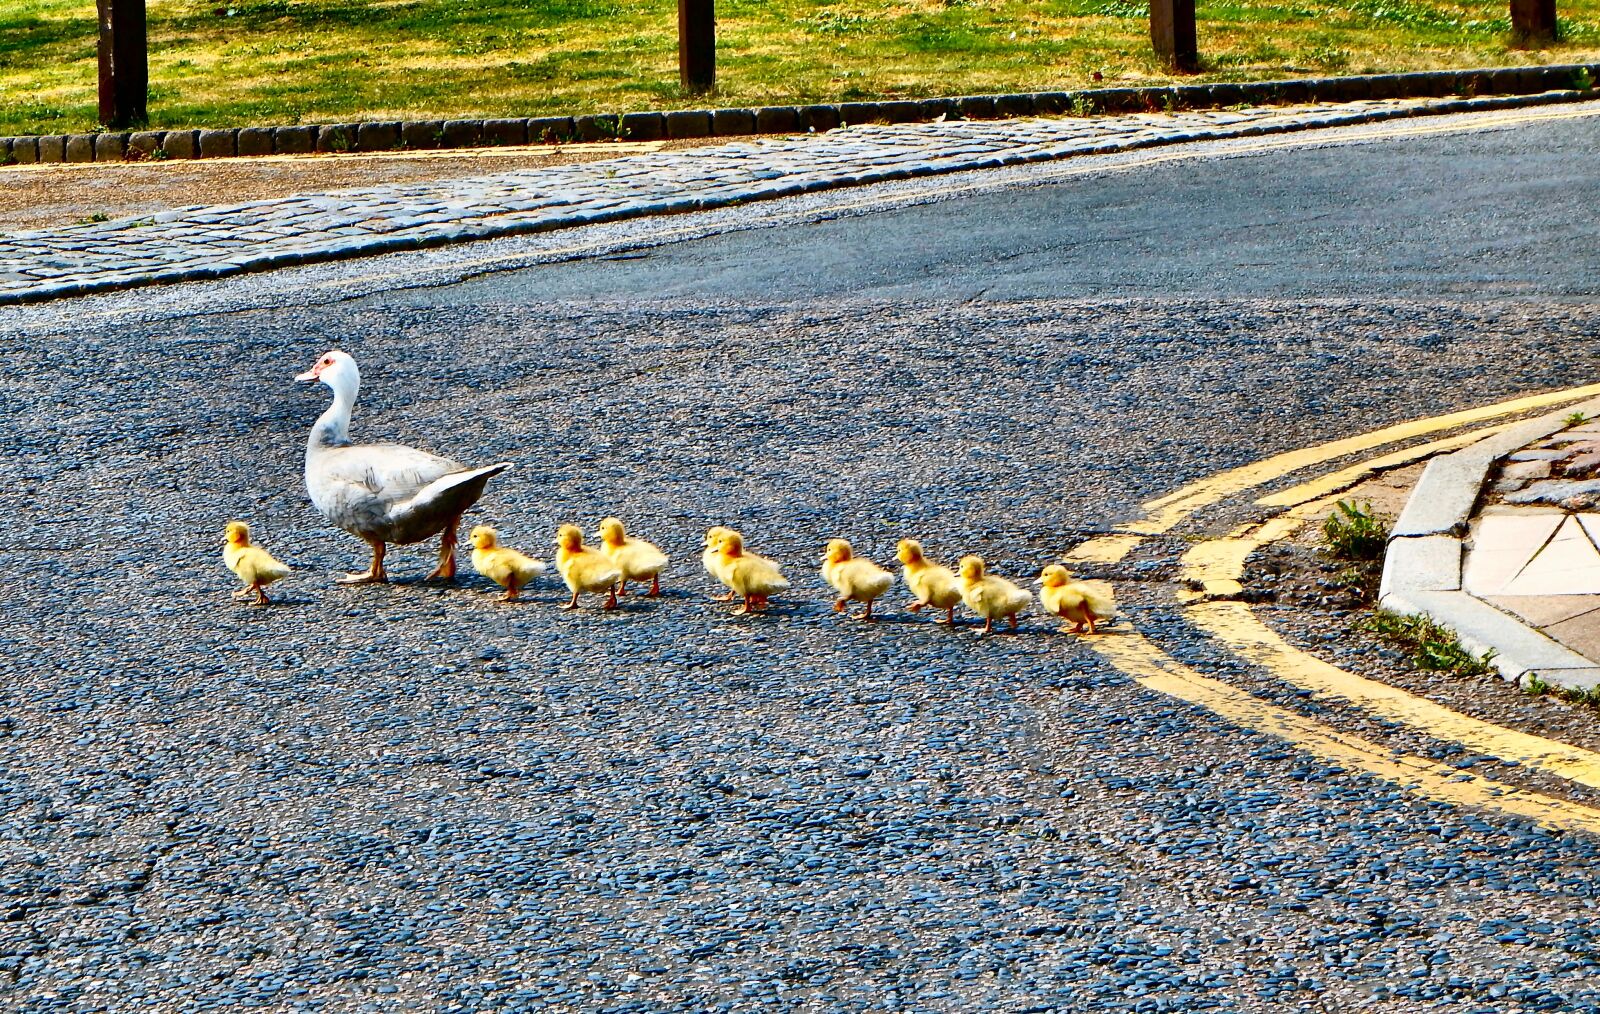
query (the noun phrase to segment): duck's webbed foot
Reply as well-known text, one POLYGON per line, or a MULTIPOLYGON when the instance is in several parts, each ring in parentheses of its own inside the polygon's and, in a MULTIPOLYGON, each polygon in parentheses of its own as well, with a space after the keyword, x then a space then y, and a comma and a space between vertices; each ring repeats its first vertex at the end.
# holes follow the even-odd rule
POLYGON ((337 583, 343 585, 359 585, 366 584, 387 583, 388 576, 383 562, 387 546, 382 542, 370 541, 373 551, 373 557, 371 565, 366 572, 348 574, 342 578, 338 579, 337 583))
POLYGON ((428 581, 438 580, 453 583, 457 572, 455 551, 457 544, 460 519, 459 515, 451 519, 441 534, 441 538, 437 567, 426 577, 428 581))

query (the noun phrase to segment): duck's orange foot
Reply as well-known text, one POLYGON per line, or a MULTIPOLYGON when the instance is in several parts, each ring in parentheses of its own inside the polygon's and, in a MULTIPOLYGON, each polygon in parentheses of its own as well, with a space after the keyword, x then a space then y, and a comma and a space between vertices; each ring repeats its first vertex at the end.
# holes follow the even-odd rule
POLYGON ((357 585, 387 583, 388 579, 386 572, 369 570, 365 572, 348 574, 335 582, 341 585, 357 585))

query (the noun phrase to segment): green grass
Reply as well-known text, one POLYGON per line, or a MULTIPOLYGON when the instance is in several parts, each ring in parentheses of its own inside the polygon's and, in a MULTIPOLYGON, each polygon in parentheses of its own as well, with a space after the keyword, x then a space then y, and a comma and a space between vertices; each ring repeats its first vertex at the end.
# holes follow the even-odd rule
MULTIPOLYGON (((201 126, 455 116, 499 116, 678 108, 710 102, 745 105, 1085 87, 1098 72, 1106 85, 1169 81, 1149 53, 1146 4, 1129 0, 723 0, 719 5, 719 93, 707 100, 683 94, 677 86, 675 0, 149 0, 153 126, 201 126)), ((1246 80, 1330 72, 1372 72, 1600 58, 1600 0, 1564 2, 1565 40, 1534 55, 1513 50, 1507 38, 1506 2, 1398 0, 1257 1, 1201 2, 1199 36, 1206 72, 1193 80, 1246 80)), ((95 127, 95 8, 93 0, 8 0, 0 5, 0 134, 81 131, 95 127)))

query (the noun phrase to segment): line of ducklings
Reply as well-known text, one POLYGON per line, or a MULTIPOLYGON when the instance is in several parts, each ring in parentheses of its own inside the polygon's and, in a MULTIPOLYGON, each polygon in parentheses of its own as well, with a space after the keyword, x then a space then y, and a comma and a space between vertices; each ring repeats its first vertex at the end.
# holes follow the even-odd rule
MULTIPOLYGON (((1029 591, 988 571, 982 556, 965 555, 953 571, 930 560, 917 540, 903 538, 896 547, 904 582, 913 597, 905 607, 914 614, 926 608, 945 611, 941 623, 955 624, 955 607, 963 605, 984 622, 979 636, 992 632, 998 619, 1015 631, 1019 615, 1034 599, 1029 591)), ((645 597, 660 595, 660 577, 670 559, 656 544, 628 535, 620 519, 608 517, 598 526, 599 549, 584 544, 582 531, 575 525, 561 525, 556 536, 555 568, 572 596, 562 609, 577 609, 582 594, 605 594, 602 609, 615 609, 629 582, 650 582, 645 597)), ((706 531, 701 559, 704 569, 728 590, 716 601, 740 601, 735 616, 765 611, 772 597, 792 587, 776 561, 746 549, 741 532, 717 525, 706 531)), ((1071 632, 1095 634, 1097 625, 1111 620, 1117 611, 1113 593, 1104 582, 1075 580, 1063 565, 1045 566, 1036 582, 1043 611, 1061 618, 1071 632)), ((862 603, 861 620, 874 621, 874 605, 894 584, 894 575, 872 561, 855 554, 848 540, 834 539, 827 542, 820 573, 836 593, 832 609, 843 614, 852 602, 862 603)), ((506 590, 501 599, 514 602, 535 578, 549 571, 548 563, 501 544, 497 529, 481 525, 470 531, 473 569, 506 590)), ((264 588, 290 574, 290 569, 251 541, 248 525, 234 520, 225 529, 224 562, 245 585, 234 597, 254 596, 259 604, 270 602, 264 588)))

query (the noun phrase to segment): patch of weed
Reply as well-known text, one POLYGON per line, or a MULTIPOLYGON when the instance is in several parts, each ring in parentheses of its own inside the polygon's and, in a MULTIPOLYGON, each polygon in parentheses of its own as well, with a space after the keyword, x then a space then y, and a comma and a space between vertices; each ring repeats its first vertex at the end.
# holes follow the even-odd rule
POLYGON ((1392 519, 1374 512, 1370 503, 1360 503, 1350 500, 1340 500, 1324 522, 1322 530, 1325 552, 1334 559, 1359 562, 1381 561, 1389 537, 1392 519))
POLYGON ((1443 672, 1458 676, 1483 676, 1496 671, 1492 663, 1495 653, 1492 649, 1480 656, 1472 654, 1460 642, 1456 633, 1424 615, 1410 615, 1379 609, 1366 622, 1366 628, 1400 646, 1420 669, 1443 672))

